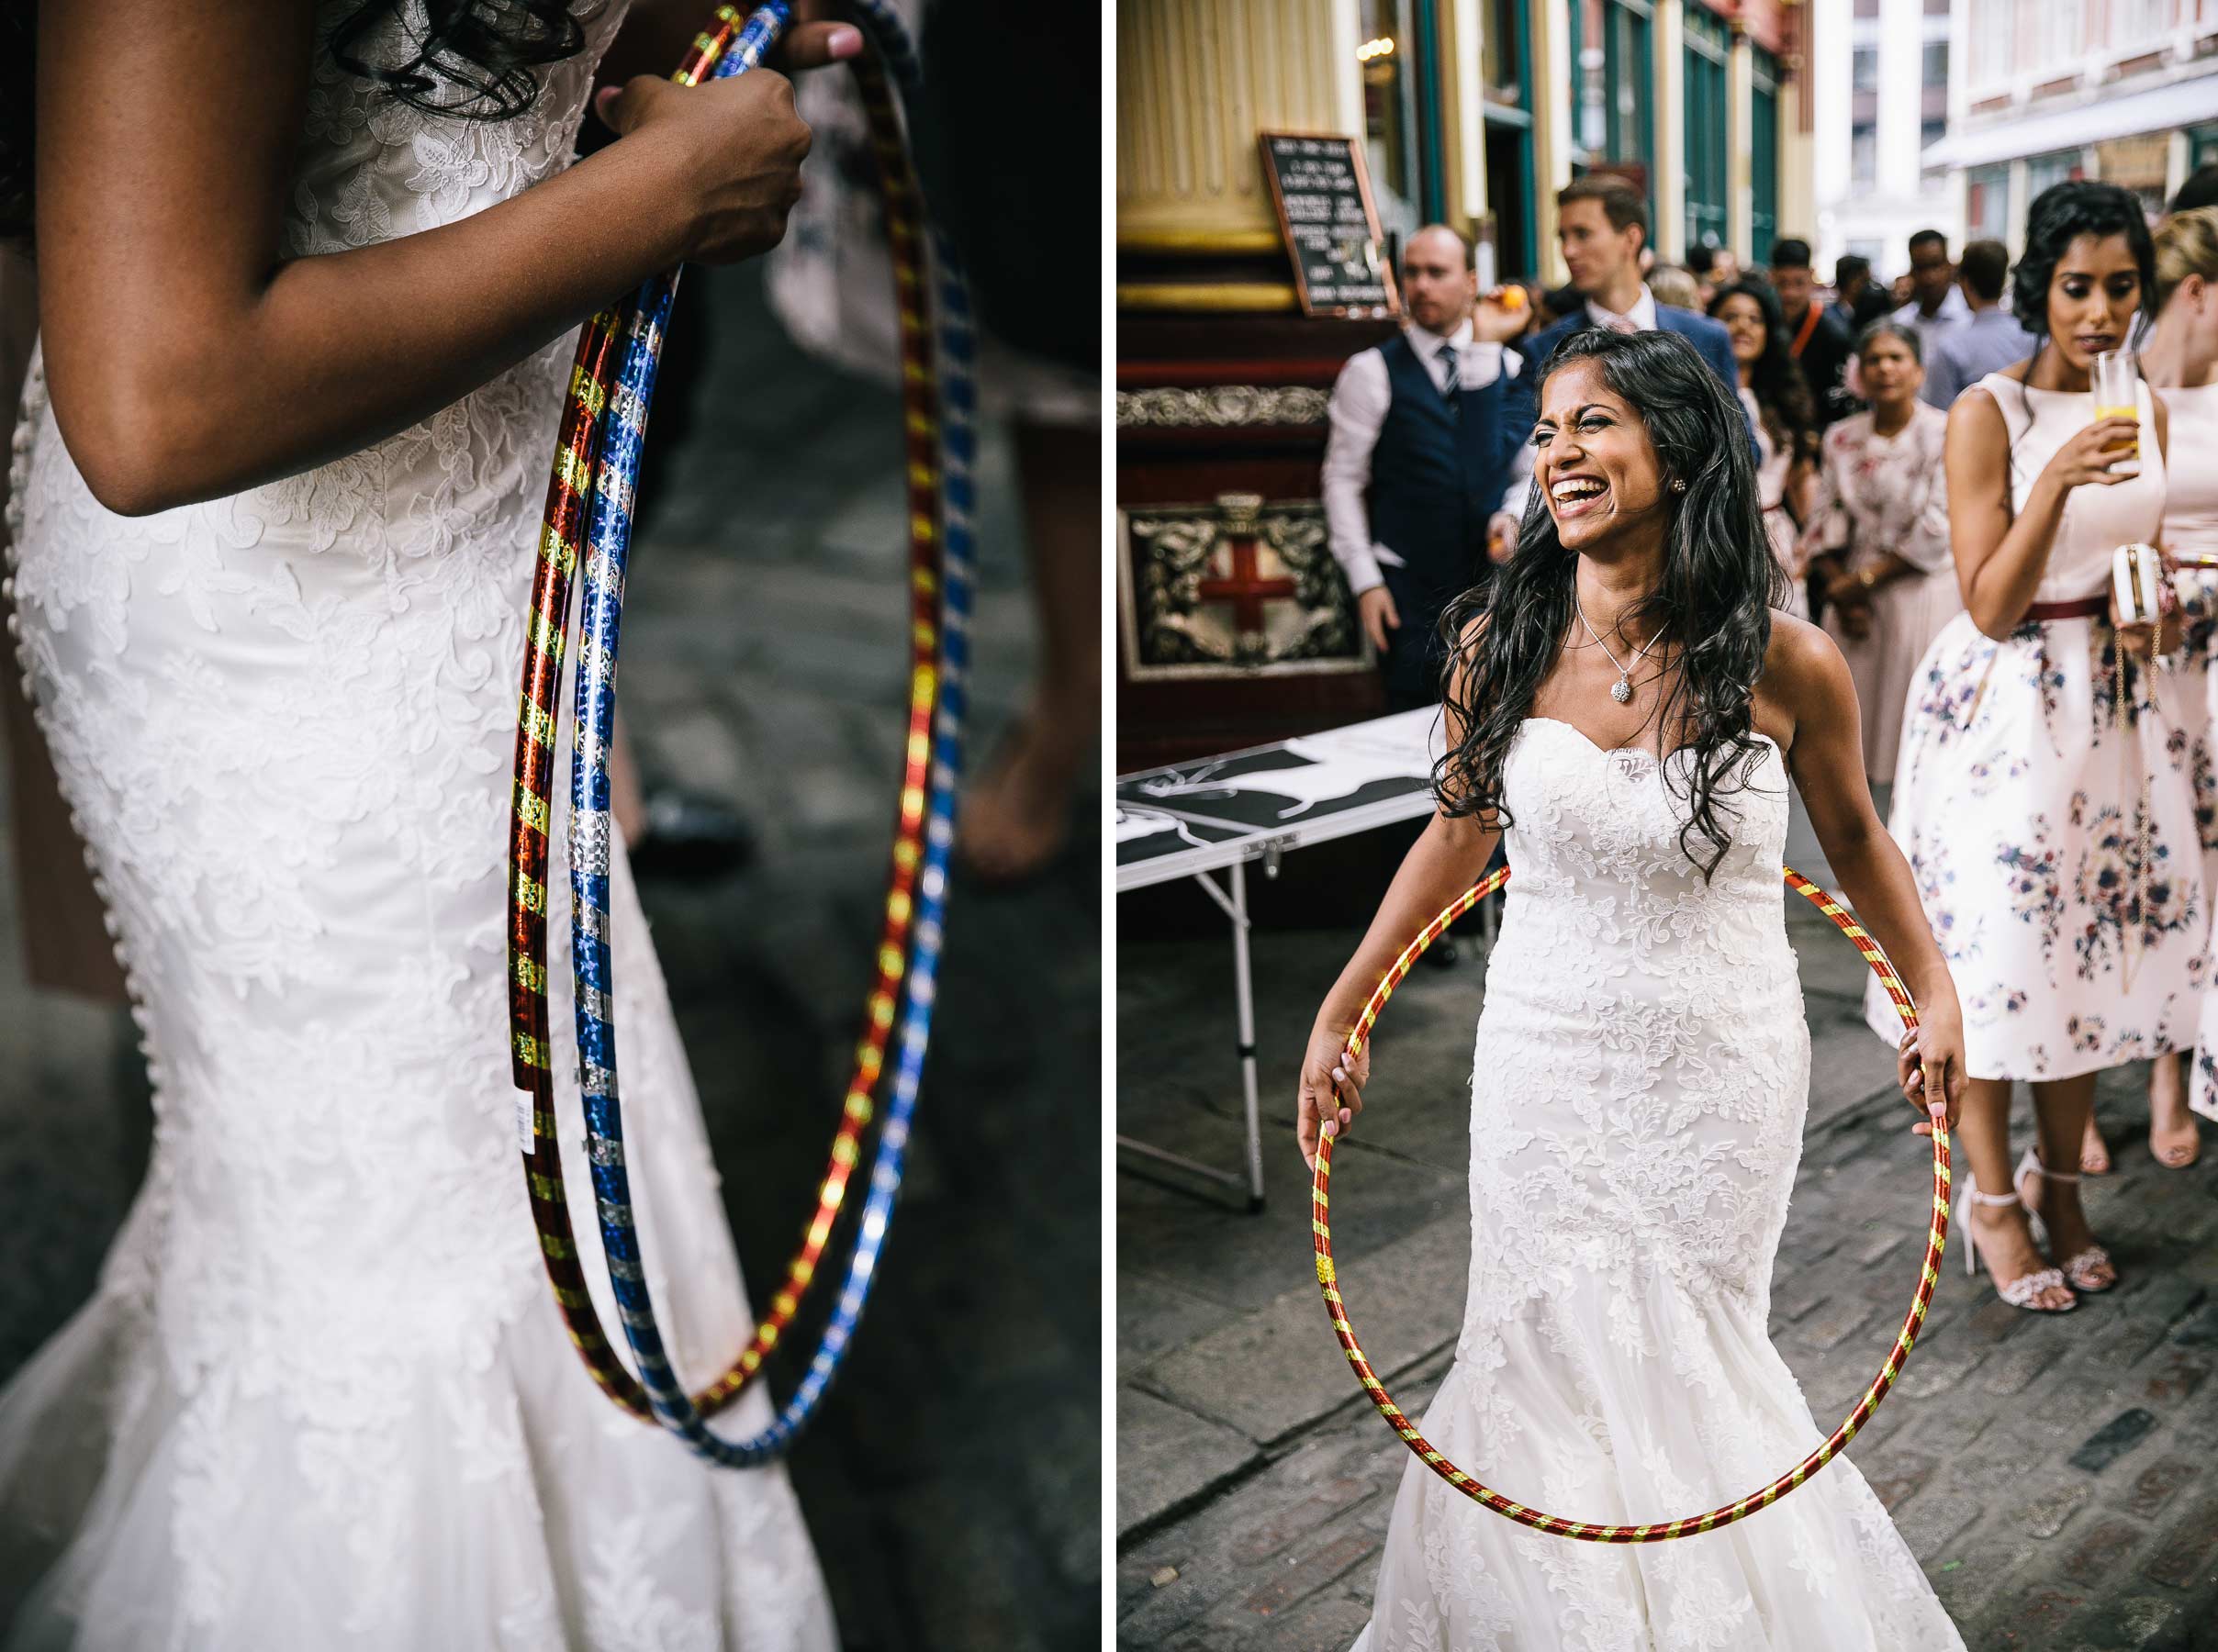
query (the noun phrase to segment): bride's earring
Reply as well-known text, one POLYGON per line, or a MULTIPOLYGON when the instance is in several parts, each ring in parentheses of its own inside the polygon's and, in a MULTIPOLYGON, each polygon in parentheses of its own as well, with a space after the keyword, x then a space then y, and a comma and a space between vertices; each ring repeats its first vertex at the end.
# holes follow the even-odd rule
POLYGON ((1670 491, 1676 495, 1685 495, 1687 491, 1687 483, 1683 479, 1674 479, 1670 485, 1670 491))

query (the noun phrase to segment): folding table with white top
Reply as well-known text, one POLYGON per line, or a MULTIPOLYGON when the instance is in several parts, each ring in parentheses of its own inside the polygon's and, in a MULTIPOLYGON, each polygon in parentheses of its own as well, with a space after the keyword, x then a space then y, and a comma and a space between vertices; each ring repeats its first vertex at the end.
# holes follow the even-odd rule
POLYGON ((1433 810, 1432 765, 1439 752, 1440 712, 1426 708, 1246 750, 1119 776, 1115 789, 1117 893, 1191 876, 1226 913, 1232 926, 1237 1022, 1246 1121, 1246 1172, 1223 1170, 1120 1133, 1117 1146, 1230 1187, 1247 1186, 1249 1211, 1261 1211, 1264 1201, 1246 867, 1260 860, 1266 876, 1274 876, 1285 853, 1429 814, 1433 810), (1227 872, 1223 887, 1211 874, 1220 866, 1227 872))

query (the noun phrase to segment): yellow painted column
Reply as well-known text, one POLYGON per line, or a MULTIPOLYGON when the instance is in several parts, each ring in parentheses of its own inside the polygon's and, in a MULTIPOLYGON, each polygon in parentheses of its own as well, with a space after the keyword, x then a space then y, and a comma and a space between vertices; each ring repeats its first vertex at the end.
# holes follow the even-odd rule
POLYGON ((1685 96, 1684 0, 1659 0, 1653 13, 1654 125, 1656 153, 1652 158, 1656 219, 1652 240, 1658 260, 1678 262, 1685 256, 1685 96))
MULTIPOLYGON (((1816 154, 1813 134, 1802 129, 1799 115, 1803 81, 1811 72, 1806 60, 1798 57, 1785 61, 1777 98, 1778 212, 1777 235, 1807 240, 1816 257, 1819 244, 1815 182, 1816 154)), ((1830 279, 1830 269, 1820 273, 1830 279)))
POLYGON ((1570 55, 1570 0, 1533 0, 1529 15, 1533 43, 1532 77, 1535 216, 1539 272, 1546 285, 1558 286, 1569 279, 1558 248, 1556 194, 1571 182, 1576 70, 1570 55))
POLYGON ((1167 253, 1269 252, 1281 244, 1255 135, 1261 129, 1301 130, 1364 136, 1355 0, 1117 0, 1115 142, 1118 245, 1131 251, 1167 253))
POLYGON ((1484 162, 1484 80, 1482 50, 1484 27, 1480 0, 1451 0, 1439 9, 1441 37, 1439 106, 1442 133, 1444 200, 1451 225, 1469 233, 1489 209, 1484 162))
POLYGON ((1728 154, 1728 242, 1744 265, 1753 260, 1753 63, 1750 42, 1737 25, 1732 31, 1728 60, 1727 88, 1729 109, 1728 154))

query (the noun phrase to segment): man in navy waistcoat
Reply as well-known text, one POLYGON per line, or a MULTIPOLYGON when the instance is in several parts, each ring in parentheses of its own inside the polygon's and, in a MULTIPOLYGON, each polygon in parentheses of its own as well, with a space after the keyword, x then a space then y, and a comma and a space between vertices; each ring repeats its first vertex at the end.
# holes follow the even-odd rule
POLYGON ((1401 334, 1349 360, 1332 390, 1322 486, 1332 553, 1346 576, 1362 623, 1382 660, 1388 706, 1395 712, 1439 702, 1448 652, 1438 629, 1448 603, 1489 576, 1484 541, 1489 516, 1511 478, 1514 447, 1524 436, 1504 414, 1505 384, 1518 363, 1502 347, 1529 318, 1523 309, 1479 300, 1470 244, 1452 228, 1434 224, 1414 233, 1405 245, 1400 273, 1407 326, 1401 334))

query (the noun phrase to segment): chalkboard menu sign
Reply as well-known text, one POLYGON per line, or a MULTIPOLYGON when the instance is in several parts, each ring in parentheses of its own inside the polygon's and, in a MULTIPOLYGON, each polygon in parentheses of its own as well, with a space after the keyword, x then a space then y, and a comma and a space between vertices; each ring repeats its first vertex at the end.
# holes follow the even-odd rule
POLYGON ((1281 229, 1295 271, 1301 304, 1305 314, 1366 318, 1399 315, 1398 300, 1359 143, 1349 137, 1264 132, 1258 139, 1281 229))

